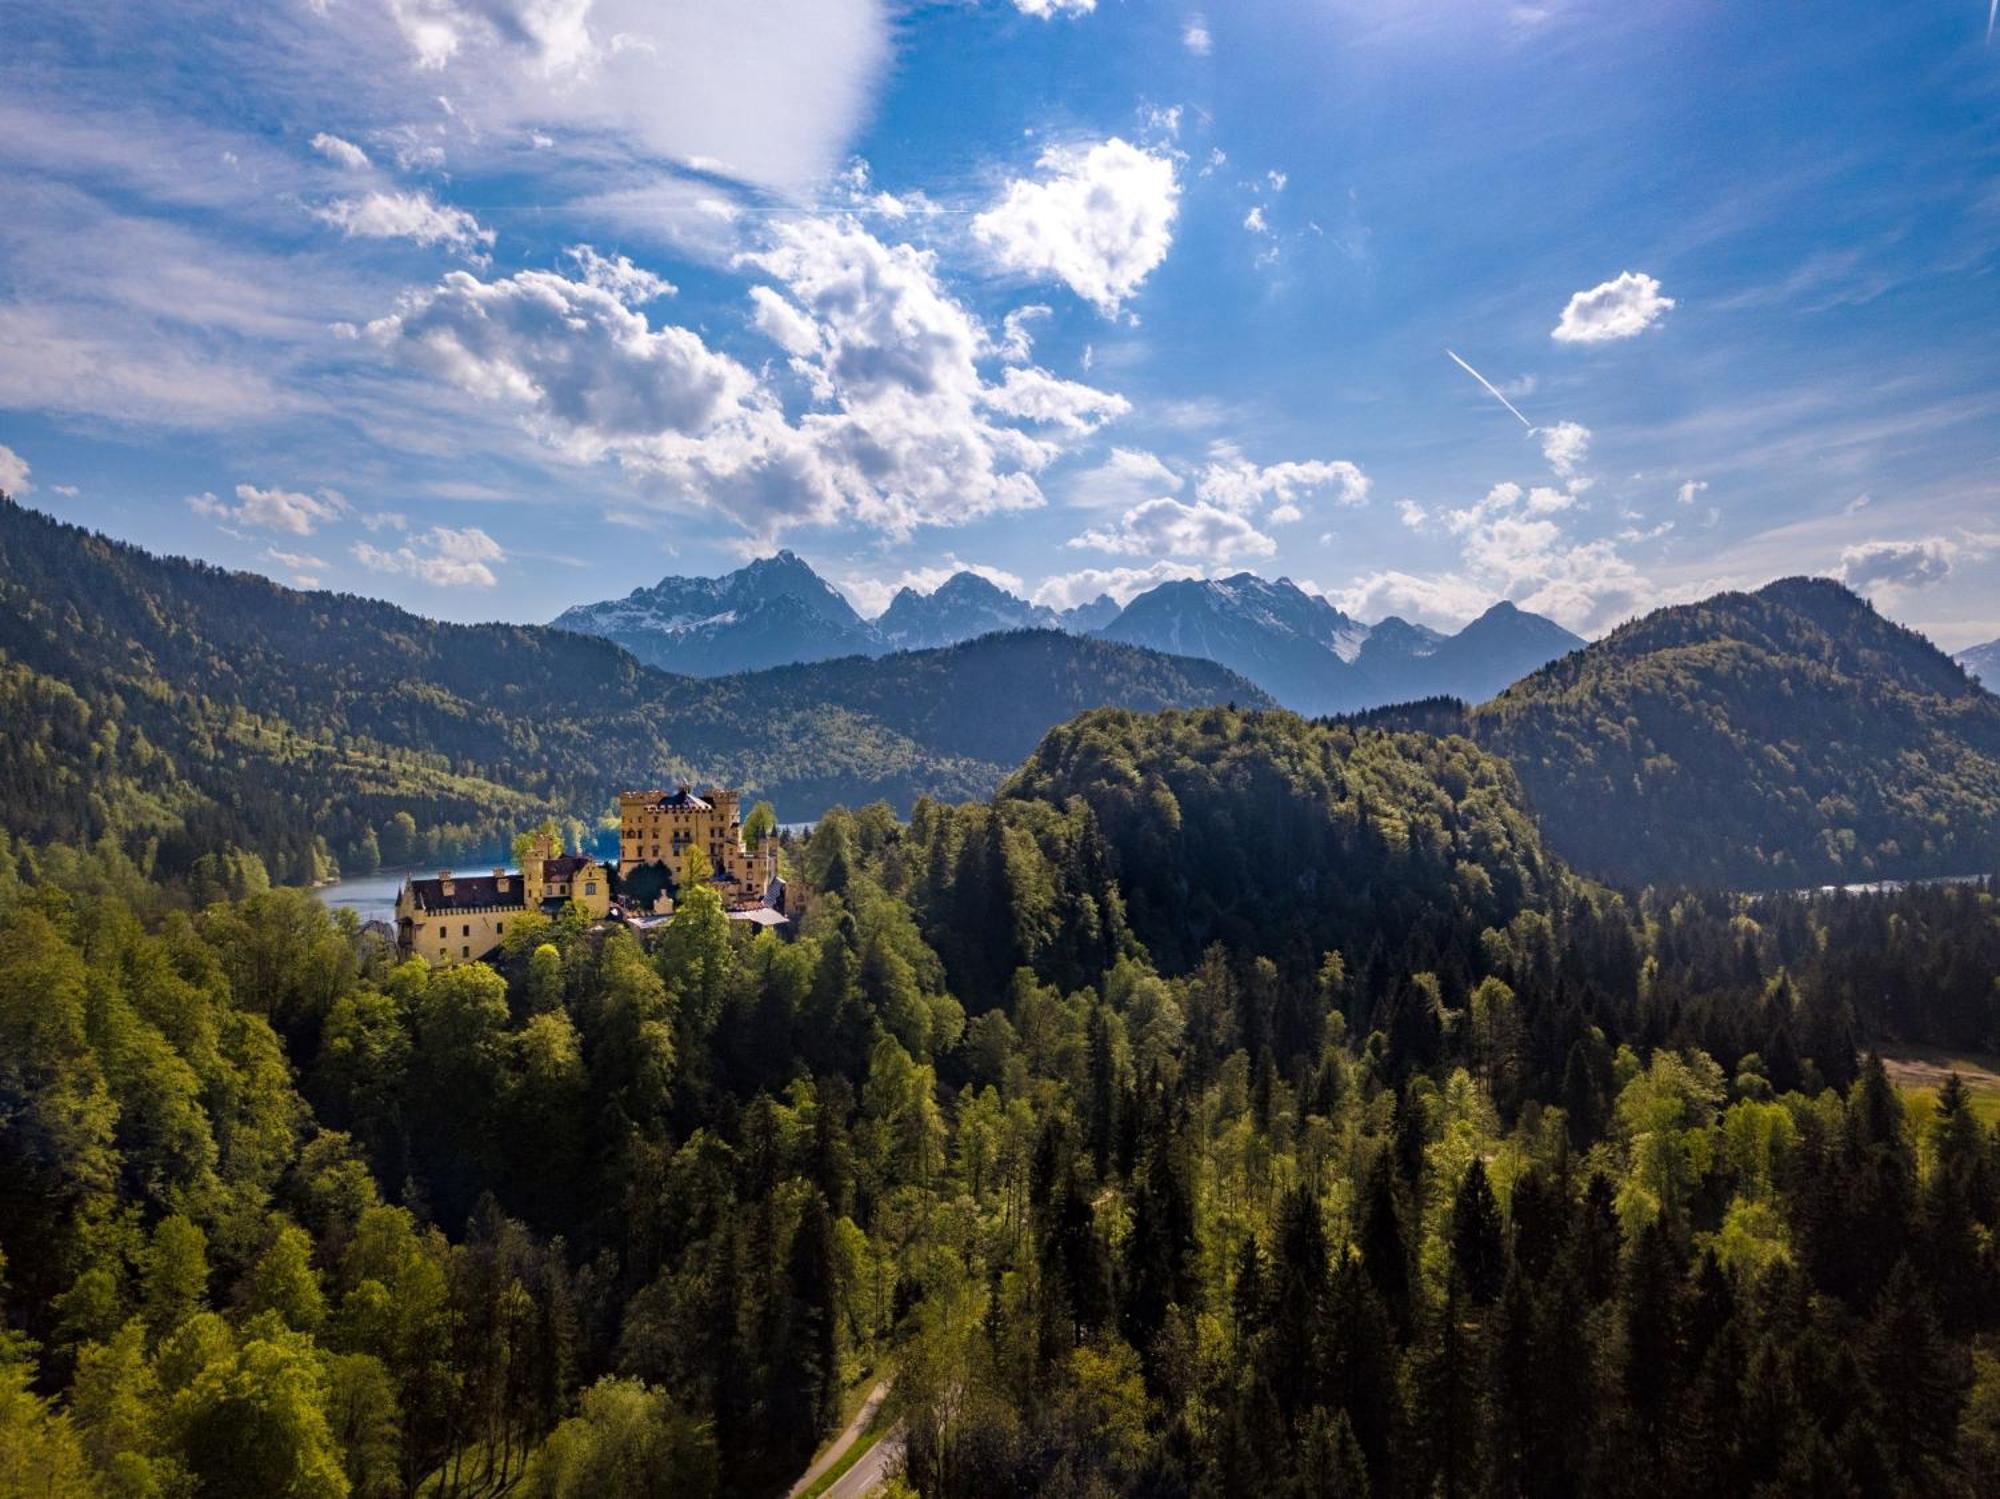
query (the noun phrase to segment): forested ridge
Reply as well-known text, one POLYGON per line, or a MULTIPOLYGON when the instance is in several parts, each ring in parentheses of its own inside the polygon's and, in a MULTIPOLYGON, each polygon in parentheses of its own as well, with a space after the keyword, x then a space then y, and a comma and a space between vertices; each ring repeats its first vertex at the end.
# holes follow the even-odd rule
POLYGON ((685 778, 731 781, 809 818, 833 801, 985 796, 1050 725, 1107 701, 1141 708, 1263 699, 1251 685, 1212 664, 1052 634, 994 638, 949 651, 849 660, 699 683, 647 668, 610 642, 542 627, 441 624, 359 596, 289 590, 256 576, 149 554, 0 499, 0 784, 0 827, 28 841, 89 842, 109 835, 128 853, 171 877, 237 850, 253 855, 281 882, 503 849, 511 831, 551 813, 594 825, 621 789, 685 778))
POLYGON ((1469 730, 1482 744, 1512 761, 1530 792, 1550 843, 1580 868, 1620 881, 1681 880, 1759 888, 1986 871, 2000 865, 2000 701, 1920 635, 1884 619, 1865 601, 1832 580, 1796 578, 1650 613, 1527 677, 1469 715, 1469 730))
POLYGON ((992 802, 834 813, 785 850, 798 924, 792 939, 735 929, 698 881, 653 946, 572 916, 520 926, 499 963, 429 971, 290 890, 193 906, 185 886, 148 881, 117 847, 0 846, 0 1490, 56 1495, 778 1495, 798 1473, 853 1388, 892 1371, 906 1491, 954 1495, 1976 1495, 2000 1487, 2000 1142, 1959 1087, 1907 1108, 1868 1049, 1890 1038, 1992 1046, 2000 1010, 2000 905, 1988 884, 1856 897, 1607 892, 1544 851, 1510 769, 1469 742, 1219 709, 1148 716, 1099 712, 1052 735, 992 802))

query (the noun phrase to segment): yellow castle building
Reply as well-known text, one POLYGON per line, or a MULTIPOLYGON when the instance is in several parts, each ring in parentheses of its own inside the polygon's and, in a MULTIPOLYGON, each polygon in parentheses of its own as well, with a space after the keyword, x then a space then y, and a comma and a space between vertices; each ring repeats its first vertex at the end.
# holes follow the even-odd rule
POLYGON ((534 911, 553 916, 574 900, 596 921, 614 913, 614 888, 641 869, 658 865, 664 883, 678 882, 689 848, 700 848, 713 872, 709 878, 732 916, 783 925, 784 890, 775 836, 763 838, 754 849, 744 843, 739 791, 715 788, 700 796, 684 783, 674 791, 634 791, 619 795, 619 859, 616 866, 581 855, 561 855, 551 834, 540 833, 529 846, 520 872, 497 868, 487 875, 461 875, 442 869, 434 878, 407 879, 396 901, 396 927, 400 951, 440 965, 486 958, 503 945, 509 924, 534 911))
POLYGON ((620 843, 619 874, 624 879, 644 865, 660 865, 677 877, 689 848, 698 848, 707 858, 712 878, 729 908, 782 907, 783 897, 775 835, 763 838, 755 848, 745 845, 739 791, 715 787, 700 796, 685 782, 672 791, 639 791, 622 793, 619 799, 620 843))
POLYGON ((443 964, 487 957, 502 944, 509 922, 534 911, 552 915, 574 899, 595 919, 609 914, 612 902, 610 869, 585 855, 559 855, 554 837, 543 832, 530 844, 520 872, 497 868, 487 875, 459 875, 444 869, 434 878, 406 880, 395 907, 400 951, 443 964))

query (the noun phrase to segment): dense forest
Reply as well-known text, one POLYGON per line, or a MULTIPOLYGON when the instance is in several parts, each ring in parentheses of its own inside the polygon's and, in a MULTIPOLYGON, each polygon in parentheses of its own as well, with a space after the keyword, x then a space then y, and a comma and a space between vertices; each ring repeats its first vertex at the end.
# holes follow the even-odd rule
POLYGON ((1468 741, 1219 710, 1090 716, 1052 735, 992 801, 835 813, 785 849, 797 920, 790 936, 739 931, 699 884, 650 942, 570 916, 520 925, 498 962, 429 970, 291 890, 216 900, 144 874, 117 843, 0 845, 0 1491, 54 1495, 768 1496, 783 1493, 859 1389, 890 1376, 904 1493, 981 1495, 1967 1495, 2000 1489, 2000 1140, 1955 1083, 1924 1104, 1899 1098, 1871 1048, 1893 1039, 1982 1047, 2000 1042, 2000 904, 1990 883, 1855 897, 1613 892, 1582 880, 1543 847, 1512 770, 1468 741))
POLYGON ((1106 702, 1142 709, 1264 700, 1254 687, 1213 664, 1050 633, 995 637, 956 648, 698 681, 649 669, 609 642, 542 627, 442 624, 354 595, 294 592, 255 576, 149 554, 23 508, 0 495, 0 717, 0 828, 28 841, 88 844, 109 833, 144 867, 173 878, 204 857, 248 852, 282 883, 504 849, 511 831, 551 814, 595 825, 621 789, 684 778, 727 780, 811 817, 833 802, 986 796, 1051 725, 1106 702))

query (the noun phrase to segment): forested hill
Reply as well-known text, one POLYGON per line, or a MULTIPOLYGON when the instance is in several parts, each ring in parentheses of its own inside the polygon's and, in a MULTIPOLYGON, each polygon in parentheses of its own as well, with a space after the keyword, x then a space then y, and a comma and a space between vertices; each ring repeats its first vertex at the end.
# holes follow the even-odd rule
POLYGON ((739 780, 798 816, 815 816, 830 802, 986 795, 1044 730, 1085 706, 1109 701, 1139 707, 1261 699, 1255 688, 1214 665, 1060 636, 1003 637, 960 651, 828 663, 701 683, 649 669, 612 643, 543 627, 443 624, 355 595, 297 592, 250 575, 149 554, 0 499, 0 789, 0 828, 34 842, 115 836, 136 854, 153 844, 166 874, 232 846, 260 854, 277 879, 309 879, 331 868, 480 853, 549 811, 594 821, 620 787, 685 777, 739 780))
POLYGON ((1561 868, 1545 856, 1511 768, 1466 740, 1312 723, 1290 713, 1211 709, 1143 716, 1111 710, 1088 714, 1051 732, 1002 794, 1063 806, 1079 797, 1101 828, 1133 929, 1165 966, 1183 969, 1212 942, 1303 963, 1313 954, 1341 946, 1362 952, 1387 938, 1414 946, 1424 967, 1455 942, 1473 946, 1484 929, 1503 927, 1525 907, 1553 899, 1561 868))
POLYGON ((2000 866, 2000 702, 1924 638, 1881 617, 1866 601, 1831 580, 1798 578, 1653 613, 1530 675, 1469 716, 1478 742, 1511 760, 1528 789, 1550 846, 1590 873, 1631 882, 1688 881, 1761 888, 1987 870, 2000 866))

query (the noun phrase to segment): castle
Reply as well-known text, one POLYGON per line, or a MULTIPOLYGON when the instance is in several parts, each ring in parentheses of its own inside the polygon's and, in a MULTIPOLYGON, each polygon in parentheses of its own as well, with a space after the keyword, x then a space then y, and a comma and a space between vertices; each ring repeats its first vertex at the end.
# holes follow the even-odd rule
POLYGON ((619 796, 619 858, 615 865, 580 855, 560 855, 550 833, 536 835, 517 873, 498 867, 488 875, 460 876, 442 869, 436 877, 406 880, 396 903, 396 927, 400 952, 441 965, 487 957, 503 944, 509 923, 532 911, 553 915, 574 901, 595 921, 626 914, 631 907, 652 907, 665 898, 656 894, 679 879, 688 849, 700 849, 711 868, 710 880, 731 916, 767 924, 782 920, 784 895, 775 836, 765 836, 753 848, 744 843, 739 791, 714 787, 702 796, 683 783, 674 791, 631 791, 619 796))

